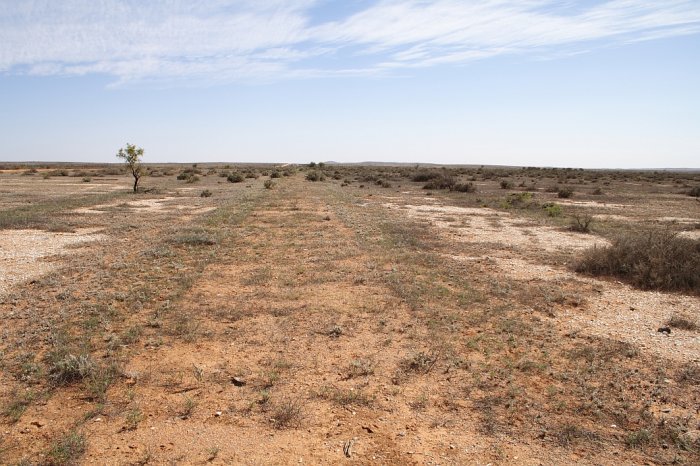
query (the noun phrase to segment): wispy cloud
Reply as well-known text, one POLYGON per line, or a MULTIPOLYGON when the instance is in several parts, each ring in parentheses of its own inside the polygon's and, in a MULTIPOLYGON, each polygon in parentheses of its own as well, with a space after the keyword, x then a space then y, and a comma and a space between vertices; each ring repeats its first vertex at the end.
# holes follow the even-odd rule
POLYGON ((311 21, 316 7, 329 8, 331 0, 155 0, 147 2, 136 0, 61 0, 0 0, 0 72, 7 74, 71 75, 102 74, 114 77, 117 83, 149 81, 176 83, 209 83, 308 76, 360 75, 390 72, 395 69, 458 64, 505 54, 558 55, 562 48, 590 49, 599 44, 635 42, 700 32, 700 3, 695 0, 610 0, 587 7, 562 8, 562 2, 541 0, 506 1, 502 0, 465 1, 461 0, 380 0, 346 17, 332 21, 311 21))

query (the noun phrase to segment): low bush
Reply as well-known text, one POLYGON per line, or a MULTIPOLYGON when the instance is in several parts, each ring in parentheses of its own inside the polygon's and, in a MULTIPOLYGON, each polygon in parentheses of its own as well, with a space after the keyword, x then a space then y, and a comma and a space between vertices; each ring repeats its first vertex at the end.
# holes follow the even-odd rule
POLYGON ((697 186, 689 190, 688 195, 694 197, 700 197, 700 186, 697 186))
POLYGON ((573 192, 574 191, 569 188, 559 188, 557 192, 557 196, 560 198, 569 198, 573 197, 573 192))
POLYGON ((561 206, 555 203, 546 203, 541 207, 548 213, 546 214, 550 217, 558 217, 562 214, 562 210, 561 206))
POLYGON ((469 193, 473 193, 477 191, 476 187, 473 182, 470 182, 466 183, 458 183, 454 185, 453 190, 458 192, 469 193))
POLYGON ((666 230, 651 230, 647 231, 632 231, 621 235, 614 239, 609 247, 595 247, 586 251, 575 267, 576 271, 593 275, 607 275, 619 277, 642 289, 653 289, 683 291, 695 293, 700 292, 700 241, 682 237, 674 232, 666 230))
POLYGON ((227 176, 227 181, 233 183, 239 183, 244 181, 244 176, 239 173, 232 173, 227 176))
POLYGON ((423 189, 437 190, 442 189, 447 189, 452 190, 456 183, 455 179, 449 175, 441 174, 433 178, 427 183, 423 187, 423 189))
POLYGON ((318 171, 312 171, 306 174, 306 180, 309 181, 315 182, 319 181, 323 181, 325 180, 325 176, 322 172, 318 171))
POLYGON ((438 173, 434 172, 419 172, 412 176, 411 180, 415 182, 426 182, 438 177, 442 176, 438 173))
POLYGON ((594 219, 589 215, 574 215, 570 224, 569 229, 572 231, 583 233, 590 233, 590 226, 594 219))

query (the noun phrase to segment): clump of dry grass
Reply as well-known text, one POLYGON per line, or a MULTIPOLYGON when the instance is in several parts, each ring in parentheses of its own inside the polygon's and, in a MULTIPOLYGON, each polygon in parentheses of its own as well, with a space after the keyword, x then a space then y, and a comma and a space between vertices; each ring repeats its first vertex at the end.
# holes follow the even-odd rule
POLYGON ((619 277, 642 289, 653 289, 683 291, 695 293, 700 292, 700 241, 682 237, 674 232, 663 230, 650 230, 638 232, 628 232, 615 238, 610 246, 601 248, 595 247, 587 251, 575 267, 575 271, 595 275, 607 275, 619 277))

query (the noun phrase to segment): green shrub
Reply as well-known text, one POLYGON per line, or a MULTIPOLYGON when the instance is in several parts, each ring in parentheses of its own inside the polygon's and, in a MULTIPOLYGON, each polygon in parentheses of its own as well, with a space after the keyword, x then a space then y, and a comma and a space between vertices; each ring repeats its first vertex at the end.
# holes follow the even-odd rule
POLYGON ((542 205, 543 209, 548 213, 546 214, 550 217, 558 217, 562 214, 562 210, 561 206, 555 203, 547 203, 542 205))

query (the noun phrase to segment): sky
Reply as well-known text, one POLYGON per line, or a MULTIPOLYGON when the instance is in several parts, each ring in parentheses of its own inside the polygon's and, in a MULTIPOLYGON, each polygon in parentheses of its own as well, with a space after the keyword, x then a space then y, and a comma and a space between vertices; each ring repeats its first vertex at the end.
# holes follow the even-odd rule
POLYGON ((0 0, 0 161, 116 162, 116 151, 128 142, 145 148, 144 162, 257 162, 361 161, 610 168, 700 168, 700 0, 598 0, 578 1, 520 0, 0 0))

